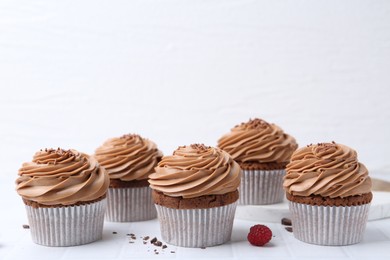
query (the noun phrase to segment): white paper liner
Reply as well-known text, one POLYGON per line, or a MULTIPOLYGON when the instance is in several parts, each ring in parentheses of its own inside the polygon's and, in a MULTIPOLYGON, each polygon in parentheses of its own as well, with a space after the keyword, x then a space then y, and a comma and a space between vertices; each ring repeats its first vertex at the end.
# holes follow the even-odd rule
POLYGON ((203 209, 175 209, 157 205, 156 207, 160 224, 162 239, 166 242, 173 245, 185 247, 192 247, 197 248, 214 246, 222 244, 230 240, 237 202, 225 206, 203 209))
POLYGON ((26 205, 27 212, 32 238, 33 242, 41 245, 55 247, 75 246, 93 242, 102 238, 103 225, 104 221, 104 214, 106 206, 106 199, 89 204, 77 206, 73 206, 49 208, 36 208, 26 205))
POLYGON ((239 189, 240 194, 239 199, 239 205, 259 205, 274 204, 282 202, 284 197, 283 182, 283 177, 285 174, 285 169, 280 169, 278 170, 242 170, 241 182, 239 189))
POLYGON ((148 186, 143 187, 115 188, 109 188, 107 195, 107 209, 105 217, 107 221, 116 222, 128 222, 141 221, 153 219, 157 217, 157 213, 154 204, 152 200, 152 191, 148 186))
POLYGON ((340 246, 354 244, 358 243, 362 240, 368 218, 370 203, 358 206, 316 206, 297 203, 289 201, 289 208, 292 216, 291 217, 294 236, 301 241, 312 244, 334 246, 340 246))

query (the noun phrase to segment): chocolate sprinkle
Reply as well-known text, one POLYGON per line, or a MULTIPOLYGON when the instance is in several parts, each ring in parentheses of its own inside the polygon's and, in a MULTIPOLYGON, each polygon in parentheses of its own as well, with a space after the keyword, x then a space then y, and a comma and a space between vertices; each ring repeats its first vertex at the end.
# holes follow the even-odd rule
POLYGON ((292 224, 291 219, 287 218, 282 218, 281 220, 281 224, 287 226, 291 226, 292 224))
POLYGON ((150 243, 154 244, 154 243, 158 241, 156 237, 154 237, 151 241, 150 239, 150 243))
POLYGON ((24 224, 22 225, 23 229, 30 229, 30 226, 26 224, 24 224))
POLYGON ((161 241, 157 241, 152 244, 154 245, 160 247, 162 246, 162 242, 161 241))
POLYGON ((163 249, 167 248, 167 245, 164 244, 162 247, 163 249))
POLYGON ((293 232, 293 231, 292 227, 285 227, 285 229, 289 232, 293 232))

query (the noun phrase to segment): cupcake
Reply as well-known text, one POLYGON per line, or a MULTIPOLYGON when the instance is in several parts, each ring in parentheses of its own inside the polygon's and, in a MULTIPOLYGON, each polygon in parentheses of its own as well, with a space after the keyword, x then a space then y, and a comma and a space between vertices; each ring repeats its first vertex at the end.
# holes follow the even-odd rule
POLYGON ((53 149, 47 149, 37 152, 33 157, 32 162, 25 162, 19 170, 19 176, 16 181, 16 191, 22 198, 25 204, 32 237, 35 243, 46 246, 73 246, 85 244, 101 239, 106 205, 106 194, 109 183, 108 175, 93 157, 73 150, 53 149))
POLYGON ((332 142, 306 146, 295 151, 290 162, 287 166, 287 172, 283 184, 289 203, 289 207, 292 217, 292 223, 295 237, 303 242, 320 245, 343 246, 357 243, 362 240, 367 220, 370 203, 372 199, 371 180, 365 166, 358 162, 356 151, 344 145, 332 142))
POLYGON ((129 222, 149 220, 156 218, 157 214, 156 210, 152 201, 151 190, 149 187, 148 176, 153 173, 155 167, 162 156, 155 143, 136 134, 130 134, 115 138, 108 139, 104 144, 95 150, 95 157, 98 161, 107 171, 110 178, 110 185, 108 190, 106 220, 114 222, 129 222))
POLYGON ((221 137, 218 141, 218 147, 229 153, 236 162, 238 162, 242 170, 242 178, 239 190, 240 194, 239 204, 244 205, 262 205, 279 203, 283 201, 284 193, 282 185, 286 166, 289 161, 292 154, 297 148, 297 144, 294 138, 284 132, 281 128, 274 124, 267 123, 266 121, 259 119, 253 119, 234 127, 231 132, 221 137))
POLYGON ((156 168, 156 172, 149 176, 150 185, 153 190, 153 199, 157 209, 161 232, 163 240, 170 244, 185 247, 207 247, 222 244, 230 240, 238 195, 238 188, 240 181, 240 169, 238 164, 225 152, 220 149, 197 144, 186 146, 181 146, 170 156, 164 156, 156 168))

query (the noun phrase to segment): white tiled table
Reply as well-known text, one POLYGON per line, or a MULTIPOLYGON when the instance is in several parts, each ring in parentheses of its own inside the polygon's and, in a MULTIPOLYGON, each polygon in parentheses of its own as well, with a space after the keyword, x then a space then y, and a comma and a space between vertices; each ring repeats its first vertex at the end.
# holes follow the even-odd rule
POLYGON ((93 259, 155 259, 162 258, 185 259, 192 258, 213 259, 217 258, 232 259, 284 259, 288 258, 295 259, 390 259, 390 219, 372 221, 368 223, 364 240, 360 244, 342 247, 331 247, 310 245, 299 241, 294 238, 292 233, 287 232, 280 223, 264 223, 272 229, 274 236, 269 244, 263 247, 254 247, 247 242, 246 237, 249 228, 257 222, 241 220, 235 220, 231 242, 224 245, 202 249, 181 248, 169 245, 165 250, 148 243, 143 245, 141 237, 147 236, 160 238, 158 220, 135 223, 105 223, 103 239, 97 242, 82 246, 63 248, 52 248, 36 245, 30 239, 29 229, 22 229, 23 217, 15 216, 14 221, 7 223, 1 223, 0 251, 0 259, 93 259), (130 243, 129 233, 134 233, 137 237, 134 243, 130 243), (154 253, 155 248, 159 254, 154 253))
MULTIPOLYGON (((27 219, 22 201, 16 194, 11 185, 4 185, 2 192, 2 206, 0 226, 0 260, 37 259, 41 260, 50 259, 75 259, 157 259, 161 258, 184 259, 194 258, 213 259, 315 259, 390 259, 390 218, 369 221, 363 241, 359 244, 342 247, 331 247, 310 245, 296 240, 292 233, 286 231, 277 218, 274 223, 236 219, 234 224, 232 241, 224 245, 202 249, 181 248, 169 245, 165 250, 148 243, 143 245, 141 237, 147 236, 161 238, 157 220, 133 223, 115 223, 105 222, 103 240, 82 246, 63 248, 51 248, 37 245, 32 242, 29 229, 23 229, 22 225, 27 223, 27 219), (274 235, 270 243, 263 247, 254 247, 247 242, 246 236, 250 227, 258 223, 265 224, 271 228, 274 235), (137 238, 133 243, 129 243, 130 239, 126 234, 134 233, 137 238), (154 253, 155 248, 159 254, 154 253)), ((9 177, 4 184, 12 184, 13 178, 9 177)))

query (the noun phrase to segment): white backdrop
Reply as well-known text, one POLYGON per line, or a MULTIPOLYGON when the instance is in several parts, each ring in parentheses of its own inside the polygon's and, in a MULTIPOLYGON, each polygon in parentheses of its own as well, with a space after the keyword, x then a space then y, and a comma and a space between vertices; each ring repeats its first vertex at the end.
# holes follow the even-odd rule
POLYGON ((235 125, 250 118, 258 117, 277 124, 296 138, 300 145, 333 140, 351 146, 358 151, 360 160, 372 171, 390 169, 390 101, 390 2, 369 0, 333 1, 253 1, 246 0, 192 1, 173 0, 161 1, 51 1, 47 0, 27 1, 0 0, 0 123, 1 161, 12 182, 21 163, 30 159, 36 150, 47 147, 73 148, 90 153, 107 138, 129 133, 138 133, 154 141, 165 154, 170 154, 177 146, 196 142, 215 145, 219 137, 235 125))

